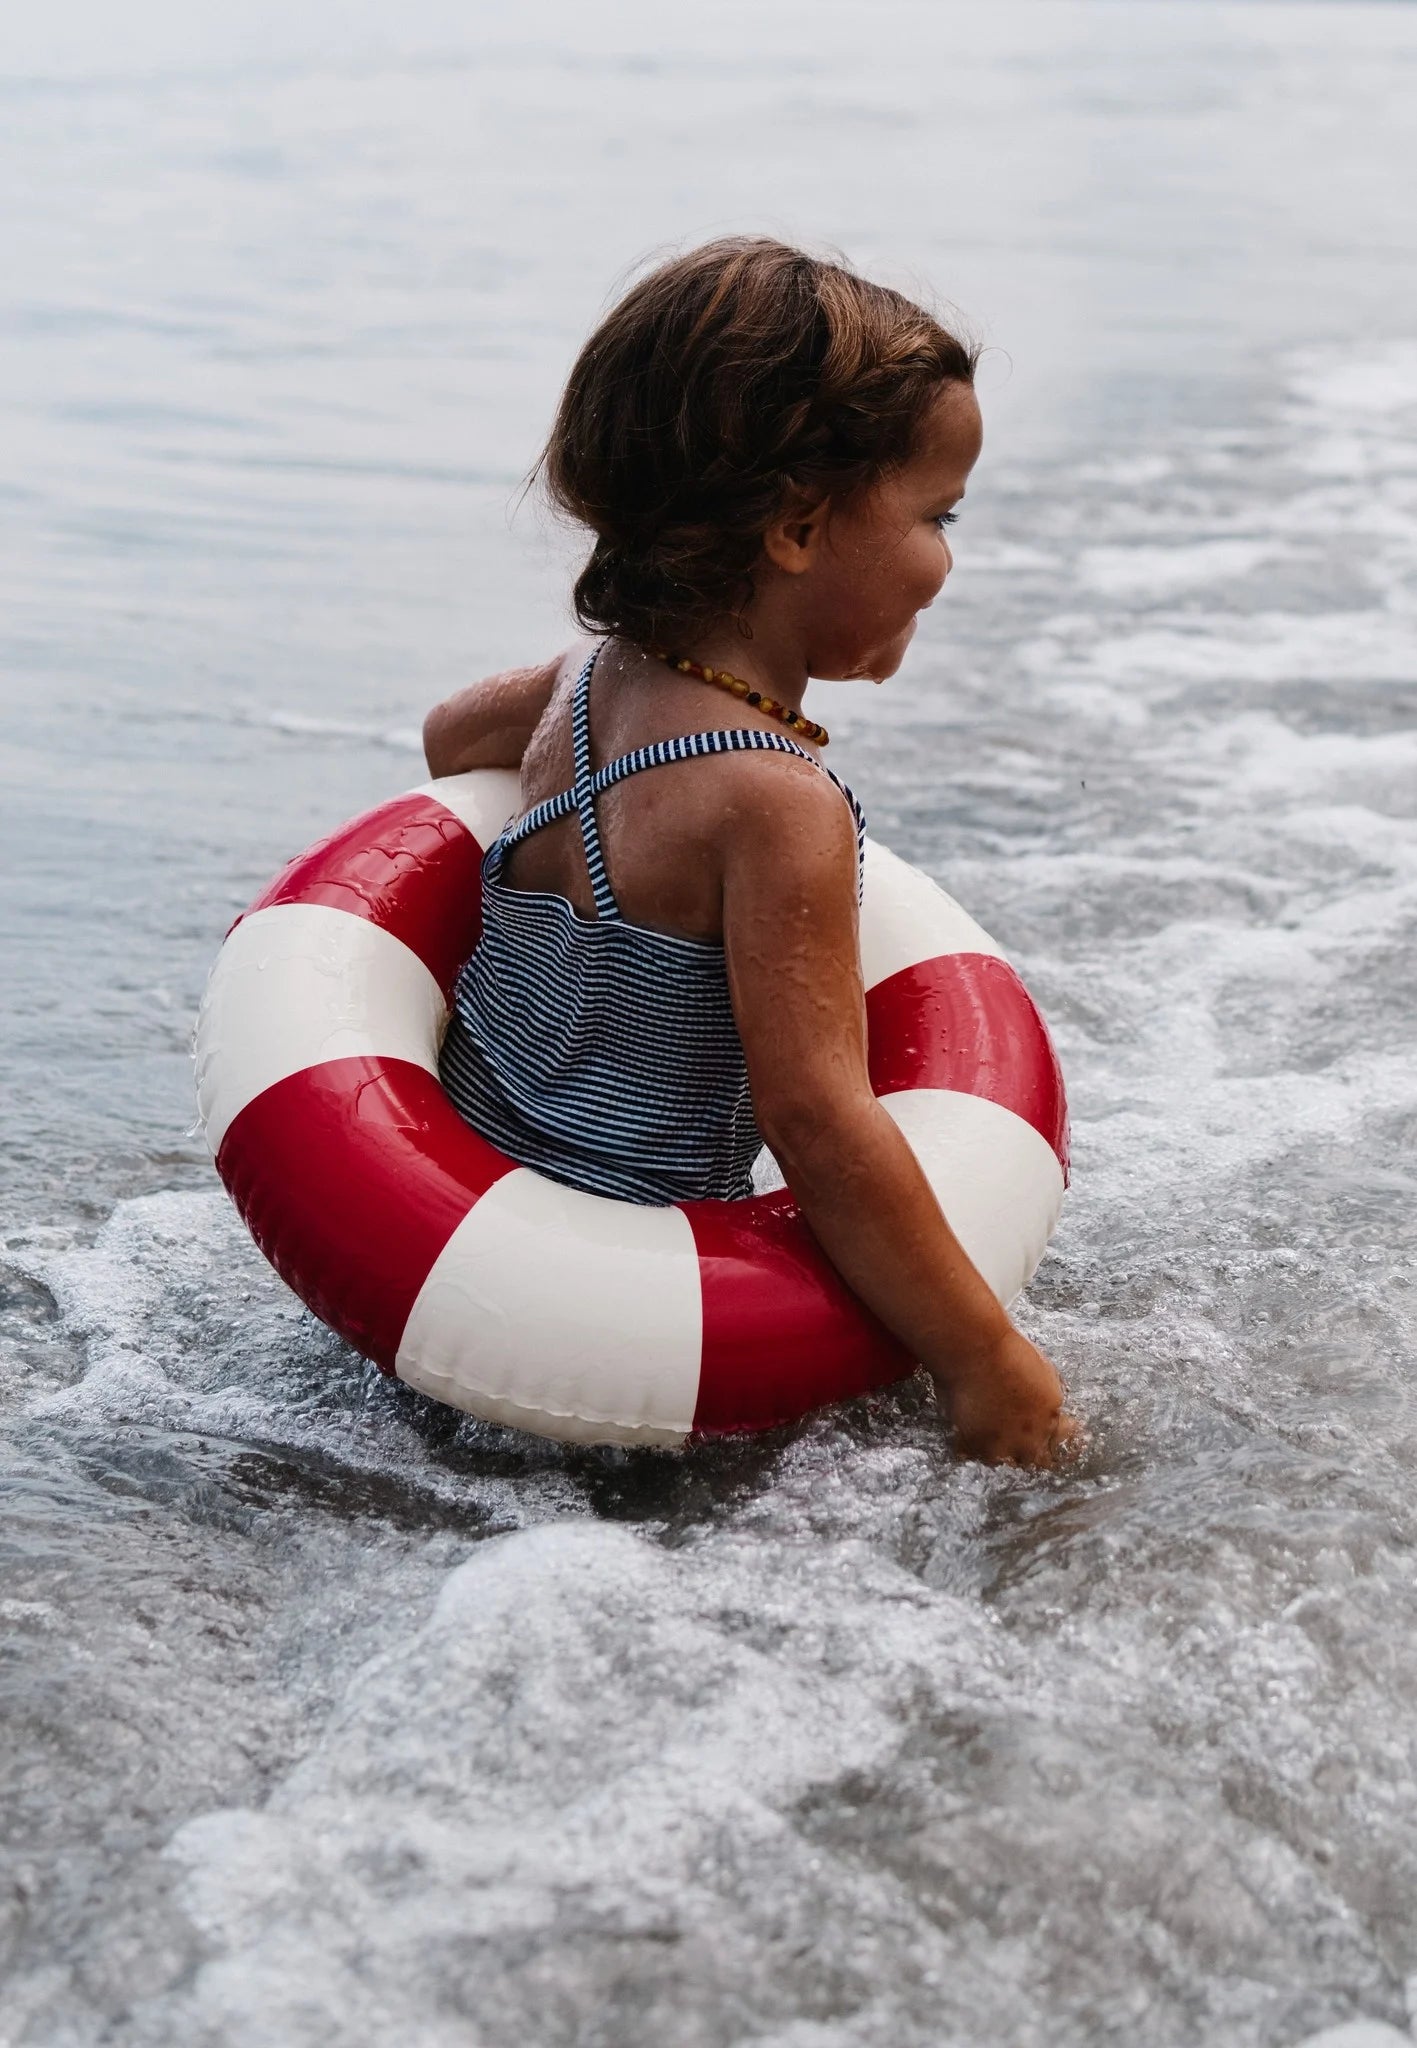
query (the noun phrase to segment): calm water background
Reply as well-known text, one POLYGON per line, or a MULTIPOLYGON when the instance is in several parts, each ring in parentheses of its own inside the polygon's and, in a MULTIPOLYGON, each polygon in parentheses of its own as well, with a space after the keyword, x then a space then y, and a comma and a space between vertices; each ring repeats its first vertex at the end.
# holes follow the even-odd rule
POLYGON ((120 12, 66 2, 19 26, 0 64, 0 583, 3 587, 0 1470, 3 1475, 0 2042, 242 2048, 879 2048, 1284 2047, 1356 2014, 1405 2028, 1417 1949, 1417 1412, 1414 1301, 1417 955, 1417 9, 1369 5, 821 4, 487 7, 252 7, 235 23, 147 0, 120 12), (380 1381, 297 1310, 242 1238, 193 1135, 188 1036, 204 973, 229 918, 290 850, 413 779, 422 711, 461 680, 563 643, 566 541, 514 501, 571 354, 626 266, 661 244, 745 225, 836 242, 876 273, 955 300, 993 347, 981 379, 990 440, 958 537, 956 579, 888 693, 826 688, 819 704, 879 835, 938 875, 1009 944, 1054 1021, 1075 1101, 1076 1187, 1024 1315, 1067 1370, 1094 1437, 1078 1474, 1047 1480, 954 1465, 916 1388, 754 1443, 671 1457, 570 1453, 460 1420, 380 1381))

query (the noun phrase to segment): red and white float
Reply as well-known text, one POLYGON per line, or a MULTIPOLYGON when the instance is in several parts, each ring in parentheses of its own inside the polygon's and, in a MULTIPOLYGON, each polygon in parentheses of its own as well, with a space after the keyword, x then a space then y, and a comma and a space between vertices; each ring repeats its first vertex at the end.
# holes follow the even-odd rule
MULTIPOLYGON (((438 1085, 437 1056, 454 979, 479 936, 482 851, 518 806, 516 775, 482 771, 431 783, 368 812, 292 862, 232 929, 214 967, 196 1032, 198 1102, 219 1173, 260 1249, 306 1305, 361 1352, 417 1390, 486 1419, 573 1441, 675 1446, 692 1436, 764 1428, 900 1378, 913 1361, 834 1273, 785 1189, 739 1201, 641 1207, 567 1188, 505 1158, 462 1121, 438 1085)), ((933 881, 868 841, 861 929, 872 1086, 912 1145, 964 1247, 1005 1303, 1030 1279, 1059 1215, 1066 1177, 1066 1106, 1059 1067, 1043 1020, 998 946, 933 881)))

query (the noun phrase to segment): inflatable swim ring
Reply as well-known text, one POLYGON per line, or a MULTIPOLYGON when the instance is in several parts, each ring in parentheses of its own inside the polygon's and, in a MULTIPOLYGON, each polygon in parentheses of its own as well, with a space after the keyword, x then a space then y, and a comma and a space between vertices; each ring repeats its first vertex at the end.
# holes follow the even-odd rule
MULTIPOLYGON (((785 1188, 741 1201, 641 1207, 567 1188, 505 1158, 461 1120, 437 1082, 437 1056, 451 988, 479 933, 482 851, 519 805, 514 772, 479 771, 426 784, 363 815, 293 861, 234 925, 214 966, 196 1030, 198 1100, 217 1170, 261 1251, 311 1310, 380 1367, 424 1393, 486 1419, 573 1441, 676 1446, 694 1434, 760 1429, 899 1379, 914 1362, 835 1274, 785 1188)), ((963 1245, 1005 1303, 1031 1278, 1060 1212, 1066 1174, 1066 1105, 1059 1067, 1043 1020, 998 946, 933 881, 868 841, 861 929, 872 1087, 911 1143, 963 1245)))

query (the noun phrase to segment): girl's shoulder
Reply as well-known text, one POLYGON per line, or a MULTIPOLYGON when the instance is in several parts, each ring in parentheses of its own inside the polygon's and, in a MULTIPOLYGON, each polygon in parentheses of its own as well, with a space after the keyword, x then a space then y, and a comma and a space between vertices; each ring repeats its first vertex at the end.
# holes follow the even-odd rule
POLYGON ((758 863, 766 874, 806 881, 810 876, 856 878, 865 822, 852 791, 815 757, 781 751, 762 751, 723 757, 723 778, 719 789, 724 832, 725 875, 742 862, 758 863))

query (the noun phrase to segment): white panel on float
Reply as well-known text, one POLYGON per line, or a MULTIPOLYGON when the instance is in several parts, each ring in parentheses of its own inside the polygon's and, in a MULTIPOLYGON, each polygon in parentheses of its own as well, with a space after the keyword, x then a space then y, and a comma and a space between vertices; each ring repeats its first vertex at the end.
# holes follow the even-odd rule
POLYGON ((494 1183, 463 1220, 431 1269, 407 1322, 394 1369, 413 1388, 483 1418, 563 1440, 677 1447, 691 1430, 697 1400, 702 1347, 702 1295, 697 1251, 688 1217, 678 1208, 622 1203, 563 1186, 521 1167, 494 1183))
POLYGON ((1061 1211, 1064 1195, 1064 1175, 1051 1145, 1017 1113, 978 1096, 943 1090, 910 1090, 880 1097, 883 1105, 905 1135, 962 1246, 1005 1307, 1026 1287, 1042 1258, 1061 1211))
POLYGON ((446 1009, 442 993, 430 971, 402 941, 366 919, 330 906, 298 903, 271 905, 248 916, 231 932, 214 966, 199 1015, 195 1040, 198 1107, 214 1157, 234 1118, 263 1090, 307 1068, 352 1055, 410 1060, 434 1074, 446 1009))
POLYGON ((867 990, 908 967, 952 953, 980 953, 1003 958, 1003 950, 959 904, 926 875, 868 837, 866 843, 863 898, 860 923, 863 978, 867 990))
POLYGON ((408 794, 430 796, 454 813, 485 851, 506 825, 520 810, 520 776, 517 770, 479 769, 457 775, 435 779, 416 786, 408 794))

